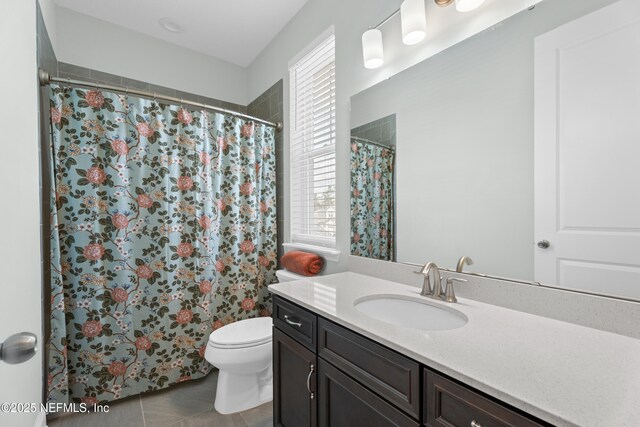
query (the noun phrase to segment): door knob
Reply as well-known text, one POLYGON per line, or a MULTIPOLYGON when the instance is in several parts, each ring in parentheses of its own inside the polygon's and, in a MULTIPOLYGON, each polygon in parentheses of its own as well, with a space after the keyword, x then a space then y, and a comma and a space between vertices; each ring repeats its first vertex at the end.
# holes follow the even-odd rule
POLYGON ((550 242, 547 240, 542 240, 537 243, 537 246, 542 249, 546 249, 550 247, 550 242))
POLYGON ((24 333, 15 334, 9 337, 7 340, 0 344, 0 360, 10 364, 17 364, 25 362, 34 356, 37 350, 37 336, 28 332, 22 332, 24 333))

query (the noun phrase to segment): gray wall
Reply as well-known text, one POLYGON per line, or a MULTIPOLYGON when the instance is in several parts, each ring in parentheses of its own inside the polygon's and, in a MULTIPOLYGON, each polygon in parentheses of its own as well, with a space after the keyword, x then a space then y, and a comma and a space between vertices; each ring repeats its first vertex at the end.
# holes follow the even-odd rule
POLYGON ((466 254, 476 261, 472 270, 502 276, 527 279, 533 279, 533 125, 534 121, 533 46, 535 37, 594 10, 614 2, 614 0, 548 0, 538 4, 534 10, 523 12, 351 98, 352 128, 393 113, 397 113, 397 259, 402 262, 422 263, 431 260, 445 267, 453 268, 458 257, 466 254))
MULTIPOLYGON (((115 74, 142 81, 244 105, 253 98, 248 96, 247 69, 215 57, 126 28, 58 5, 55 9, 55 41, 54 45, 59 60, 67 63, 115 74)), ((163 7, 156 5, 154 13, 161 13, 163 7)), ((215 25, 215 17, 212 17, 211 25, 215 25)))

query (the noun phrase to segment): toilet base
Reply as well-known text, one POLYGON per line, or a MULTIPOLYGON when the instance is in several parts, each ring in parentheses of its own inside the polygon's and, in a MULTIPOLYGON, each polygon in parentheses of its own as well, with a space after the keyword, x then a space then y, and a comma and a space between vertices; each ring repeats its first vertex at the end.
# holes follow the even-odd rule
POLYGON ((229 414, 239 412, 259 406, 273 400, 272 371, 271 362, 268 368, 256 374, 243 375, 221 370, 219 371, 214 409, 221 414, 229 414))

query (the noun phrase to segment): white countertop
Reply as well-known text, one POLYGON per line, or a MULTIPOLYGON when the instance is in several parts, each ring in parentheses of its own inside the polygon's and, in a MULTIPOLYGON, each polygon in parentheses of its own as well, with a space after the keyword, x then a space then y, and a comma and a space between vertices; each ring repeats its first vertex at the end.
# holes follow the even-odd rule
POLYGON ((354 301, 362 297, 377 294, 395 294, 420 298, 418 288, 355 273, 348 272, 271 285, 270 291, 393 349, 409 357, 541 419, 559 426, 631 426, 640 423, 640 340, 461 298, 454 305, 427 299, 430 303, 450 306, 466 315, 470 321, 458 329, 439 331, 424 331, 396 326, 369 317, 354 308, 354 301))

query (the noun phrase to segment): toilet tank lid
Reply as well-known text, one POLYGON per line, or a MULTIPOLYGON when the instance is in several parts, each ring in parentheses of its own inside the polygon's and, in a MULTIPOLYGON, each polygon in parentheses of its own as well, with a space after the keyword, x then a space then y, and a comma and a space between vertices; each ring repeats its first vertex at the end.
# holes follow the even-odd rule
POLYGON ((224 326, 211 333, 208 341, 213 344, 228 346, 254 344, 257 345, 270 341, 272 337, 272 319, 269 317, 259 317, 257 318, 241 320, 224 326))
POLYGON ((281 282, 286 281, 292 281, 297 280, 306 279, 307 277, 282 269, 283 270, 278 270, 276 271, 276 275, 281 282))

